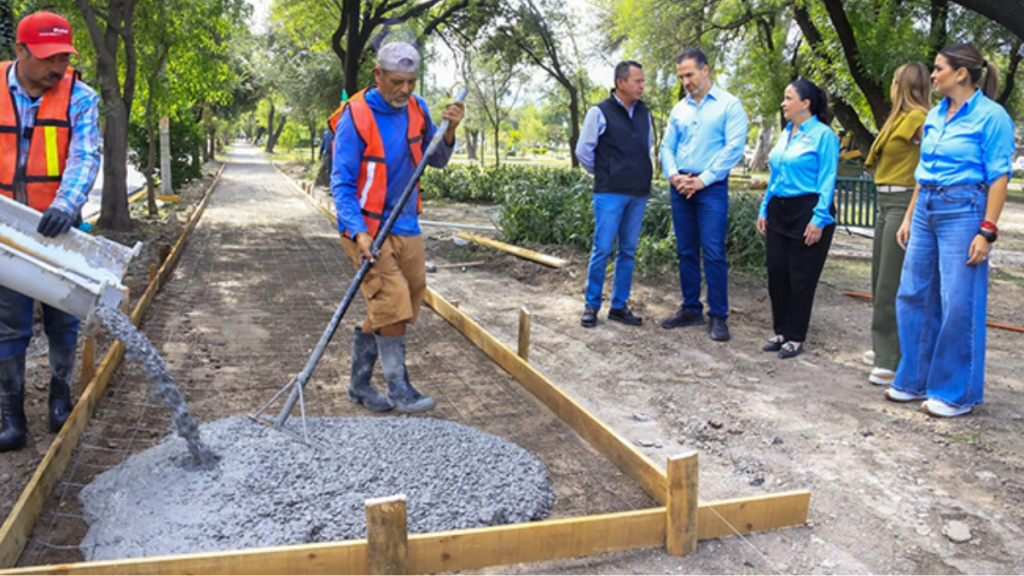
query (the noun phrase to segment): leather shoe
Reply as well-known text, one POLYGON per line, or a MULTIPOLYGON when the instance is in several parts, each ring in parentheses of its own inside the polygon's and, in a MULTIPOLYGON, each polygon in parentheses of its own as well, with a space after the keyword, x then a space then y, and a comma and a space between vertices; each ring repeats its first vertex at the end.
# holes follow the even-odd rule
POLYGON ((640 326, 642 323, 642 318, 633 314, 628 307, 623 307, 616 309, 610 309, 608 315, 608 319, 628 325, 633 326, 640 326))
POLYGON ((782 345, 778 353, 778 358, 785 359, 795 357, 803 352, 803 348, 802 343, 787 342, 782 345))
POLYGON ((666 329, 672 329, 682 327, 700 325, 704 324, 705 320, 702 312, 680 308, 673 316, 663 321, 661 326, 666 329))
POLYGON ((589 328, 596 326, 597 320, 597 308, 590 306, 586 306, 580 322, 582 327, 589 328))
POLYGON ((726 323, 726 319, 712 316, 709 317, 708 332, 712 340, 717 341, 728 341, 731 337, 729 330, 726 323))
POLYGON ((784 337, 777 335, 770 339, 763 345, 762 350, 765 352, 776 352, 781 350, 784 342, 784 337))

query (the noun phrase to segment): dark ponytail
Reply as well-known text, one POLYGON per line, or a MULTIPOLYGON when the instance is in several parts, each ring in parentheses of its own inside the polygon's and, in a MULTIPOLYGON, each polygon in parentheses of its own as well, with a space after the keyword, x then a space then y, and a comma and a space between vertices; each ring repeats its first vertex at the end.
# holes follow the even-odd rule
POLYGON ((982 90, 983 94, 990 99, 997 98, 999 86, 999 71, 995 64, 986 60, 978 49, 972 45, 960 43, 951 45, 940 51, 954 71, 965 68, 973 85, 982 90))
POLYGON ((819 121, 827 125, 830 125, 834 117, 832 112, 828 104, 828 100, 826 92, 813 83, 808 80, 802 78, 793 82, 791 85, 797 93, 800 99, 810 101, 810 113, 818 118, 819 121))

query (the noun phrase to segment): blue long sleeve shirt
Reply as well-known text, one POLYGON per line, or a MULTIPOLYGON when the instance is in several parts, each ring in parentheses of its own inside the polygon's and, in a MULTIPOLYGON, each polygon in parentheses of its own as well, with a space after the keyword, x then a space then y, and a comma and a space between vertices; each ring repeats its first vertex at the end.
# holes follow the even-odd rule
MULTIPOLYGON (((358 233, 368 231, 362 214, 358 195, 357 182, 365 146, 355 127, 350 110, 346 109, 339 120, 334 140, 334 151, 331 181, 331 190, 336 206, 339 232, 348 232, 353 239, 358 233)), ((374 87, 365 93, 365 99, 373 113, 385 150, 385 161, 387 168, 387 189, 382 221, 386 221, 416 168, 407 144, 408 116, 406 107, 396 108, 387 103, 374 87)), ((419 191, 417 188, 396 221, 391 234, 403 236, 415 236, 421 233, 418 220, 417 205, 419 191)), ((454 149, 443 140, 428 161, 428 165, 439 168, 446 166, 454 149)), ((419 95, 413 94, 426 116, 426 138, 420 143, 424 152, 437 131, 425 102, 419 95)))
POLYGON ((738 98, 713 84, 711 89, 698 105, 690 94, 675 105, 670 115, 660 149, 660 154, 664 175, 668 178, 680 172, 698 174, 701 181, 707 186, 725 179, 730 171, 743 156, 748 131, 748 118, 738 98))
POLYGON ((770 199, 777 196, 787 198, 810 194, 820 194, 810 222, 821 229, 835 222, 829 211, 833 201, 839 157, 839 139, 829 127, 818 120, 815 115, 801 124, 795 135, 790 139, 793 127, 792 123, 788 124, 769 155, 770 177, 766 194, 760 209, 760 217, 767 218, 767 209, 770 199))
POLYGON ((947 123, 946 118, 950 100, 946 98, 928 112, 924 126, 921 148, 921 159, 915 172, 915 179, 921 184, 931 184, 943 186, 962 184, 984 183, 990 185, 1004 175, 1010 174, 1015 146, 1013 121, 1003 107, 985 96, 980 89, 971 98, 967 100, 947 123))
MULTIPOLYGON (((594 165, 595 151, 599 138, 605 131, 607 127, 607 121, 604 114, 598 106, 592 106, 586 115, 584 121, 576 147, 576 156, 584 170, 590 174, 594 174, 594 165)), ((649 118, 650 129, 649 146, 653 146, 653 121, 649 118)), ((626 109, 631 119, 637 105, 635 101, 626 109)), ((625 106, 619 98, 613 93, 615 101, 620 105, 625 106)))
MULTIPOLYGON (((86 203, 100 169, 100 134, 98 124, 98 109, 99 97, 94 90, 81 81, 76 81, 70 98, 69 115, 71 129, 67 159, 56 196, 51 206, 71 215, 77 214, 86 203)), ((8 85, 16 106, 22 127, 30 128, 35 126, 36 117, 42 98, 33 99, 20 84, 17 78, 16 63, 8 68, 8 85)), ((31 141, 23 135, 21 139, 21 153, 17 162, 23 166, 27 161, 31 141)))

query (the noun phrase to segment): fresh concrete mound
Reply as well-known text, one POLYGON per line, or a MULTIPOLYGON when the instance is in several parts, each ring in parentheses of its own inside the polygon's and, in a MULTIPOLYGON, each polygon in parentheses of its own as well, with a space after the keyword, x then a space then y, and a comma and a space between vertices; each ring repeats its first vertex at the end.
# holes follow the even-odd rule
POLYGON ((409 532, 428 532, 525 522, 545 518, 554 500, 547 471, 533 455, 509 441, 454 423, 428 418, 320 418, 307 420, 312 447, 246 418, 234 417, 201 425, 201 432, 209 448, 221 457, 215 467, 195 468, 183 440, 173 436, 96 477, 79 495, 90 528, 80 547, 88 561, 365 538, 365 499, 406 494, 409 532))

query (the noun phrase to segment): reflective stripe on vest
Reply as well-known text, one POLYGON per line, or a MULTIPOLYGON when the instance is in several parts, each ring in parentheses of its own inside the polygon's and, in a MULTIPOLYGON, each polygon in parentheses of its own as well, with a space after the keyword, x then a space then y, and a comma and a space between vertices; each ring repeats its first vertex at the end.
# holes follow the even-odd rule
MULTIPOLYGON (((387 189, 387 170, 384 146, 372 111, 366 102, 364 89, 342 104, 331 116, 329 122, 332 132, 336 132, 336 127, 345 108, 350 108, 354 126, 365 146, 356 187, 361 210, 368 232, 372 236, 376 236, 383 218, 387 189)), ((408 120, 407 141, 414 165, 418 165, 423 155, 422 144, 426 131, 426 116, 414 95, 407 105, 408 120)), ((417 213, 422 211, 421 200, 417 194, 417 213)))
POLYGON ((13 62, 1 63, 0 78, 0 194, 26 204, 38 211, 45 211, 55 199, 67 161, 70 143, 70 102, 76 79, 74 71, 70 68, 58 84, 44 93, 39 104, 34 127, 29 132, 29 150, 25 165, 18 167, 19 149, 24 130, 8 82, 8 74, 13 62), (15 186, 16 180, 24 186, 15 186))

